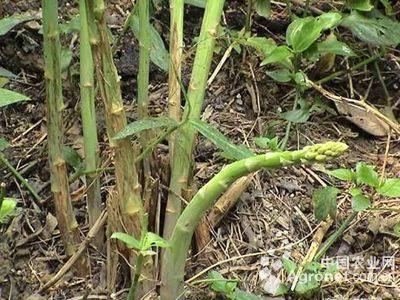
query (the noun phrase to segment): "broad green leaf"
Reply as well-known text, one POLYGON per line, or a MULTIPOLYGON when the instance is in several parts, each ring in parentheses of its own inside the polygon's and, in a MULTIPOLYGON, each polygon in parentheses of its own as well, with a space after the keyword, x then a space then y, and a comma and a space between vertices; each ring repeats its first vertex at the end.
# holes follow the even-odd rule
POLYGON ((169 247, 169 243, 166 240, 159 236, 151 232, 148 232, 146 235, 144 244, 143 246, 143 250, 149 250, 150 248, 154 246, 156 247, 165 248, 169 247))
POLYGON ((393 229, 394 234, 400 238, 400 223, 399 223, 395 225, 393 229))
POLYGON ((354 9, 351 14, 344 18, 341 25, 351 30, 353 34, 363 41, 372 44, 384 46, 397 46, 400 42, 400 23, 392 20, 378 11, 374 10, 368 13, 362 13, 354 9))
POLYGON ((113 139, 116 140, 123 139, 138 133, 144 130, 153 129, 163 127, 169 128, 173 127, 177 127, 179 125, 174 120, 168 117, 162 116, 164 117, 148 118, 139 120, 129 124, 123 129, 118 133, 117 133, 113 139))
POLYGON ((301 295, 306 294, 315 290, 319 288, 320 286, 320 281, 316 279, 319 279, 323 277, 321 276, 315 276, 318 274, 312 273, 302 273, 297 284, 295 289, 296 293, 300 294, 301 295))
POLYGON ((342 14, 338 12, 327 12, 329 13, 324 13, 316 18, 319 25, 320 27, 321 25, 322 30, 325 30, 330 29, 338 25, 342 19, 342 14))
POLYGON ((286 120, 295 123, 304 123, 309 119, 310 115, 310 108, 305 107, 303 108, 297 109, 289 111, 284 112, 279 114, 280 116, 281 117, 286 120))
POLYGON ((273 296, 278 297, 278 296, 282 296, 288 293, 289 291, 289 287, 286 285, 282 283, 280 283, 279 287, 278 287, 273 296))
POLYGON ((316 219, 321 220, 325 220, 329 215, 333 220, 336 216, 337 208, 337 195, 339 194, 340 190, 334 187, 322 187, 324 188, 315 189, 312 194, 313 204, 314 202, 314 214, 316 219))
POLYGON ((2 138, 0 138, 0 151, 2 151, 11 146, 9 143, 9 142, 2 138))
POLYGON ((393 178, 385 180, 385 181, 382 186, 378 187, 376 190, 378 193, 384 196, 391 197, 400 197, 400 178, 393 178))
POLYGON ((207 0, 185 0, 185 4, 187 4, 201 8, 205 8, 207 3, 207 0))
POLYGON ((211 286, 211 288, 215 291, 220 293, 227 297, 229 299, 234 299, 235 294, 234 293, 237 286, 237 284, 236 280, 228 280, 223 277, 219 272, 214 271, 210 271, 208 274, 208 279, 209 279, 213 280, 211 286))
POLYGON ((278 137, 275 137, 271 139, 266 137, 255 137, 254 140, 255 144, 259 147, 265 149, 269 149, 273 151, 276 151, 278 147, 278 137))
POLYGON ((269 64, 279 64, 283 65, 288 68, 290 68, 291 64, 290 60, 293 56, 293 54, 288 47, 284 46, 279 46, 275 48, 274 48, 270 54, 266 56, 266 58, 262 61, 260 65, 263 66, 269 64))
POLYGON ((369 197, 364 196, 366 195, 359 194, 352 197, 352 209, 356 212, 360 212, 366 209, 371 205, 371 201, 369 197))
POLYGON ((290 45, 296 53, 300 53, 308 49, 321 35, 322 27, 315 17, 307 17, 305 18, 299 18, 295 20, 288 26, 286 34, 286 38, 288 45, 290 45))
POLYGON ((190 123, 205 137, 211 141, 222 151, 235 160, 240 160, 255 155, 247 148, 241 147, 234 144, 220 132, 215 128, 204 122, 200 120, 190 120, 190 123))
POLYGON ((359 187, 352 187, 354 188, 350 188, 349 193, 350 191, 350 195, 354 197, 355 196, 362 194, 362 189, 359 187))
POLYGON ((61 62, 61 71, 65 71, 70 66, 72 59, 72 53, 71 49, 62 47, 64 48, 61 48, 61 54, 60 58, 61 62))
POLYGON ((271 10, 271 5, 270 0, 255 0, 255 3, 254 3, 257 14, 265 18, 267 18, 270 16, 271 10))
POLYGON ((38 17, 32 16, 25 16, 15 15, 13 16, 12 16, 0 19, 0 36, 7 34, 8 32, 18 25, 35 19, 38 17))
POLYGON ((137 250, 142 250, 141 247, 140 242, 132 236, 128 234, 121 232, 116 232, 111 235, 111 238, 114 238, 119 240, 123 242, 129 247, 133 248, 137 250))
POLYGON ((344 181, 353 181, 356 177, 356 175, 354 171, 347 169, 342 168, 340 169, 332 170, 327 173, 329 175, 344 181))
POLYGON ((288 274, 289 275, 296 273, 297 267, 296 263, 289 259, 285 257, 282 257, 282 263, 285 270, 288 274))
POLYGON ((248 46, 255 48, 258 52, 262 53, 264 56, 268 56, 277 46, 274 40, 270 38, 252 36, 245 41, 245 45, 248 46))
POLYGON ((16 199, 12 198, 4 198, 2 204, 0 208, 0 223, 5 223, 10 216, 14 213, 16 206, 17 202, 16 199))
POLYGON ((9 78, 16 78, 14 77, 18 76, 13 73, 9 71, 4 68, 0 67, 0 77, 9 78))
POLYGON ((371 3, 371 1, 369 0, 347 0, 347 4, 350 8, 362 11, 371 11, 374 7, 371 3))
POLYGON ((323 269, 324 269, 324 267, 321 263, 313 261, 309 262, 307 262, 304 266, 304 271, 307 271, 315 273, 323 269))
POLYGON ((319 43, 317 43, 317 48, 319 53, 330 53, 349 57, 351 56, 355 56, 355 54, 349 46, 345 43, 339 41, 331 40, 326 40, 319 43))
POLYGON ((11 91, 7 89, 0 88, 0 108, 8 105, 23 101, 30 100, 30 98, 24 95, 20 94, 16 92, 11 91))
POLYGON ((59 25, 59 29, 61 34, 68 34, 74 32, 75 32, 79 33, 80 31, 81 24, 80 15, 75 15, 71 20, 65 23, 60 23, 59 25))
MULTIPOLYGON (((151 61, 164 71, 168 72, 169 66, 169 54, 165 47, 164 43, 162 39, 156 29, 152 25, 150 28, 150 37, 151 41, 150 56, 151 61)), ((130 19, 130 26, 137 39, 139 36, 139 17, 136 15, 132 15, 130 19)))
POLYGON ((358 183, 366 184, 370 186, 375 188, 379 186, 379 180, 377 172, 374 170, 374 166, 368 165, 363 162, 359 162, 356 166, 356 178, 358 183))
POLYGON ((64 158, 67 164, 71 166, 76 169, 79 169, 82 165, 82 159, 76 150, 70 147, 66 146, 64 146, 63 150, 64 158))
POLYGON ((267 71, 266 74, 273 79, 278 82, 283 83, 288 82, 292 80, 292 73, 287 69, 279 69, 277 70, 271 71, 267 71))

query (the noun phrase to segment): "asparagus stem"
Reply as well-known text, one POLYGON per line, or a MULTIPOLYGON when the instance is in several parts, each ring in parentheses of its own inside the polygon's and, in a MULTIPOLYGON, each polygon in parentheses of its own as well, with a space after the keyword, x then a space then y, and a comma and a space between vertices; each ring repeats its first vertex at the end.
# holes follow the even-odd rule
MULTIPOLYGON (((49 160, 50 164, 51 188, 53 193, 57 218, 61 236, 67 256, 72 256, 75 252, 80 242, 78 225, 74 215, 70 197, 67 171, 63 153, 63 129, 62 114, 64 107, 62 95, 61 72, 61 64, 60 57, 61 47, 59 38, 58 17, 58 0, 42 0, 43 18, 44 56, 45 66, 45 74, 47 114, 49 160)), ((79 273, 83 274, 87 272, 86 258, 83 255, 76 263, 76 269, 79 273)))
MULTIPOLYGON (((97 136, 95 101, 94 78, 94 68, 90 42, 89 27, 86 4, 84 0, 79 0, 79 6, 81 19, 80 42, 80 68, 81 114, 84 139, 85 161, 85 170, 96 170, 99 166, 99 148, 97 136)), ((86 174, 87 192, 87 203, 90 228, 92 228, 102 211, 101 206, 100 180, 96 173, 86 174)), ((93 243, 101 251, 104 243, 104 230, 100 230, 93 243)))
POLYGON ((141 187, 138 180, 138 176, 135 161, 136 152, 128 140, 112 140, 113 137, 126 126, 127 122, 122 100, 120 85, 120 80, 113 59, 107 31, 107 27, 104 17, 105 5, 103 0, 90 1, 86 0, 89 15, 95 20, 91 24, 97 25, 90 31, 97 34, 91 37, 92 48, 96 65, 96 76, 101 98, 104 104, 107 132, 109 139, 109 143, 115 154, 114 163, 115 161, 116 183, 120 200, 120 210, 124 219, 124 223, 127 228, 128 232, 136 237, 140 236, 140 223, 143 213, 143 206, 141 198, 141 187))
MULTIPOLYGON (((169 116, 179 124, 181 117, 181 86, 180 88, 181 76, 182 50, 183 46, 183 26, 184 4, 184 0, 170 0, 170 10, 171 14, 170 19, 170 51, 171 59, 169 67, 169 104, 168 102, 169 116)), ((171 170, 174 170, 174 154, 177 150, 177 139, 179 131, 171 132, 171 134, 169 139, 170 159, 171 170)), ((166 217, 164 228, 164 237, 169 238, 176 219, 175 217, 166 217)), ((176 204, 176 199, 171 199, 170 205, 167 210, 171 208, 171 204, 176 204)), ((180 213, 179 207, 177 207, 176 212, 180 213)), ((175 197, 171 195, 168 197, 175 197)))
POLYGON ((262 168, 272 169, 299 163, 311 163, 317 161, 321 162, 339 156, 347 149, 347 145, 339 142, 328 142, 324 144, 319 144, 307 147, 301 150, 270 153, 255 156, 235 162, 225 167, 206 184, 200 189, 182 213, 178 220, 170 239, 170 247, 167 248, 162 262, 162 269, 163 273, 161 291, 161 299, 176 299, 183 292, 184 272, 186 258, 194 231, 197 225, 205 213, 213 204, 218 197, 236 180, 241 177, 256 171, 262 168))
MULTIPOLYGON (((186 102, 183 119, 198 119, 200 116, 204 100, 206 86, 212 60, 215 42, 218 32, 218 28, 225 0, 212 0, 207 2, 193 66, 191 78, 188 91, 188 101, 186 102)), ((181 211, 181 197, 184 191, 187 187, 192 161, 192 155, 196 133, 195 128, 187 122, 178 129, 176 134, 177 138, 172 157, 172 172, 170 182, 168 200, 166 210, 164 237, 169 238, 181 211)))

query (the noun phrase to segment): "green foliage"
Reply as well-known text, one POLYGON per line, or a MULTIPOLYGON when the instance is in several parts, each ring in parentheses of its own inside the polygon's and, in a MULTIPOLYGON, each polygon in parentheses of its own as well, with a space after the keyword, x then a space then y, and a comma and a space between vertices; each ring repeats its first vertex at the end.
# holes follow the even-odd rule
POLYGON ((9 147, 10 147, 10 146, 9 142, 2 138, 0 138, 0 151, 2 151, 9 147))
POLYGON ((271 4, 270 0, 255 0, 254 5, 256 11, 258 15, 263 16, 261 17, 267 18, 270 16, 271 12, 271 4))
POLYGON ((386 180, 385 180, 383 184, 379 186, 376 190, 378 193, 384 196, 391 197, 400 197, 400 179, 398 178, 390 178, 386 180))
POLYGON ((207 0, 185 0, 185 3, 191 5, 201 8, 205 8, 207 3, 207 0))
POLYGON ((329 175, 344 181, 351 181, 355 180, 356 176, 356 173, 353 171, 348 169, 340 168, 342 169, 338 169, 329 171, 328 172, 329 175))
POLYGON ((255 144, 259 147, 265 149, 269 149, 272 151, 277 151, 278 149, 278 137, 275 136, 274 138, 262 137, 255 137, 254 140, 255 144))
POLYGON ((398 237, 400 238, 400 223, 399 223, 395 225, 393 229, 394 234, 398 237))
POLYGON ((0 20, 0 36, 7 34, 10 31, 15 27, 26 22, 36 19, 38 17, 32 16, 27 16, 15 15, 13 16, 8 17, 1 19, 0 20))
POLYGON ((70 147, 66 146, 64 146, 63 150, 64 158, 67 164, 73 167, 74 169, 78 169, 82 167, 82 159, 79 154, 76 150, 70 147))
POLYGON ((356 179, 358 184, 365 184, 371 187, 377 188, 380 185, 378 175, 376 171, 374 170, 375 166, 368 165, 362 162, 358 162, 356 166, 356 179))
POLYGON ((333 220, 336 216, 337 208, 337 195, 339 194, 340 190, 334 187, 329 187, 329 186, 314 190, 312 196, 313 201, 314 205, 314 214, 317 220, 325 220, 329 215, 333 220))
POLYGON ((361 11, 371 11, 374 7, 371 3, 371 1, 369 0, 347 0, 347 4, 350 8, 355 9, 361 11))
POLYGON ((342 42, 335 40, 326 40, 319 43, 317 43, 317 49, 320 54, 324 54, 328 53, 345 56, 349 57, 354 56, 355 56, 355 54, 351 48, 346 44, 342 42))
POLYGON ((297 266, 295 262, 294 262, 288 258, 284 257, 282 257, 282 263, 285 270, 288 274, 289 275, 295 274, 296 270, 297 270, 297 266))
POLYGON ((356 37, 365 42, 377 45, 386 46, 397 46, 400 42, 400 23, 392 20, 378 11, 377 9, 367 13, 363 13, 356 10, 353 10, 350 15, 344 17, 341 25, 348 28, 356 37))
POLYGON ((370 197, 368 197, 362 194, 357 194, 352 197, 352 209, 357 212, 363 211, 369 207, 370 207, 371 203, 370 197))
POLYGON ((30 100, 30 98, 24 95, 6 89, 0 88, 0 108, 5 106, 23 101, 30 100))
POLYGON ((258 300, 262 299, 262 298, 254 294, 240 290, 237 286, 237 281, 224 278, 219 272, 215 271, 210 271, 208 274, 208 278, 211 283, 210 287, 216 292, 220 293, 225 297, 230 300, 258 300))
POLYGON ((309 48, 321 35, 322 28, 316 18, 312 17, 308 17, 304 18, 299 18, 294 20, 288 27, 286 33, 286 40, 289 46, 291 46, 294 52, 299 53, 303 52, 309 48))
POLYGON ((126 138, 141 132, 141 131, 146 130, 160 128, 164 128, 179 127, 175 120, 165 116, 160 117, 152 118, 154 117, 138 120, 129 124, 118 133, 115 135, 114 140, 118 140, 126 138))
MULTIPOLYGON (((150 36, 151 42, 150 53, 150 57, 151 61, 161 69, 167 73, 169 69, 169 54, 165 47, 164 43, 162 39, 157 31, 154 26, 150 26, 150 36)), ((132 14, 129 23, 132 30, 136 38, 140 37, 139 36, 139 18, 136 14, 132 14)))
POLYGON ((4 198, 1 204, 0 211, 0 224, 3 223, 7 222, 9 217, 11 217, 15 211, 16 206, 17 202, 16 199, 12 198, 4 198))
POLYGON ((0 67, 0 77, 7 78, 15 78, 16 76, 15 74, 9 71, 4 68, 0 67))
POLYGON ((128 234, 121 232, 116 232, 111 235, 111 237, 119 240, 125 243, 129 247, 139 251, 140 254, 144 256, 155 255, 157 252, 151 251, 152 247, 156 247, 165 248, 169 247, 168 242, 161 237, 151 232, 147 232, 148 221, 148 217, 146 214, 143 219, 141 235, 141 239, 139 240, 128 234))
POLYGON ((228 159, 235 160, 240 160, 254 155, 249 149, 244 146, 238 146, 234 144, 230 141, 220 132, 215 128, 209 125, 205 122, 200 120, 190 120, 189 122, 205 137, 214 143, 219 149, 223 151, 224 156, 228 159))

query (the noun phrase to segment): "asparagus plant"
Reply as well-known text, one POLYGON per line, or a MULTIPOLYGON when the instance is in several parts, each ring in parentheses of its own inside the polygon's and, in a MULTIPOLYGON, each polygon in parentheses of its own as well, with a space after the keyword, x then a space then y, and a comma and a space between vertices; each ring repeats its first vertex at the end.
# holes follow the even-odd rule
MULTIPOLYGON (((139 58, 138 87, 138 94, 137 98, 138 108, 138 118, 141 119, 148 117, 149 95, 148 91, 149 83, 150 61, 150 46, 151 48, 150 31, 149 0, 141 0, 138 2, 139 24, 139 58)), ((144 158, 142 162, 143 170, 143 199, 145 207, 146 208, 150 206, 151 195, 150 182, 151 173, 150 162, 148 158, 144 158)), ((148 142, 151 138, 151 132, 145 131, 140 136, 141 145, 144 150, 147 146, 148 142)))
POLYGON ((233 163, 224 168, 199 190, 188 205, 183 211, 176 224, 169 242, 169 246, 166 250, 162 263, 162 274, 161 299, 177 299, 181 297, 183 292, 184 273, 186 258, 190 245, 193 234, 197 225, 206 212, 223 192, 227 190, 232 183, 239 178, 263 168, 274 169, 300 163, 302 164, 309 163, 326 161, 342 154, 347 149, 347 145, 339 142, 328 142, 324 144, 318 144, 306 147, 301 150, 269 153, 250 157, 233 163))
MULTIPOLYGON (((205 91, 213 55, 216 37, 218 33, 218 28, 225 0, 214 0, 212 1, 207 1, 200 34, 197 46, 188 92, 188 101, 186 102, 183 119, 198 119, 200 116, 204 100, 205 91)), ((192 155, 196 132, 195 128, 187 121, 176 132, 177 139, 172 150, 172 163, 171 168, 172 172, 170 182, 168 200, 166 210, 164 237, 169 238, 181 211, 181 198, 185 189, 187 189, 188 181, 192 163, 192 155)))
MULTIPOLYGON (((85 161, 85 168, 88 173, 86 174, 87 196, 87 203, 90 228, 92 228, 101 213, 101 198, 99 177, 95 171, 99 166, 99 148, 97 136, 95 101, 94 78, 94 68, 90 42, 89 25, 85 0, 79 0, 79 7, 81 19, 80 40, 80 81, 81 103, 81 114, 84 139, 85 161)), ((94 245, 99 249, 103 249, 104 233, 102 229, 97 235, 94 241, 94 245)))
MULTIPOLYGON (((62 94, 61 71, 61 64, 60 55, 61 49, 59 37, 58 12, 58 0, 42 0, 43 16, 44 57, 45 65, 45 71, 44 73, 46 88, 47 121, 48 131, 48 145, 51 181, 51 189, 53 193, 56 212, 59 227, 66 255, 71 256, 75 253, 77 246, 80 242, 78 225, 74 215, 69 190, 69 185, 66 165, 63 153, 63 127, 62 114, 64 107, 62 94)), ((82 256, 76 263, 76 270, 84 274, 87 270, 85 257, 82 256)))
POLYGON ((104 104, 106 125, 110 146, 114 151, 114 158, 117 188, 120 200, 120 208, 124 223, 128 231, 136 237, 140 237, 140 230, 141 218, 143 214, 143 206, 141 198, 141 187, 138 180, 137 169, 134 162, 136 153, 129 140, 125 139, 119 140, 113 140, 113 137, 126 126, 127 122, 122 99, 120 85, 120 80, 114 63, 104 16, 105 10, 105 5, 103 0, 92 1, 86 0, 89 17, 95 21, 90 24, 95 24, 97 28, 91 28, 91 32, 96 33, 90 38, 96 66, 96 76, 101 98, 104 104))
MULTIPOLYGON (((168 94, 168 104, 169 116, 178 123, 181 121, 181 89, 180 85, 181 77, 182 52, 183 44, 183 26, 184 0, 171 0, 170 3, 171 18, 170 31, 170 50, 171 60, 169 65, 168 94)), ((170 135, 169 142, 169 147, 170 151, 169 153, 171 168, 172 171, 174 168, 174 153, 176 150, 176 141, 177 135, 175 131, 170 135)), ((172 228, 176 220, 176 216, 166 217, 164 228, 164 237, 168 238, 172 231, 172 228)), ((177 200, 174 195, 171 194, 169 204, 167 211, 172 208, 174 210, 174 204, 177 204, 177 200)))

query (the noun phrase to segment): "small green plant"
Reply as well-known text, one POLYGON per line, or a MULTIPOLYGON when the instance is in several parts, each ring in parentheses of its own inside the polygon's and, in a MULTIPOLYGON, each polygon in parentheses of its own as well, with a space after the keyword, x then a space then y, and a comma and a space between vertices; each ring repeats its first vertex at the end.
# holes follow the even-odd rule
POLYGON ((0 183, 0 224, 3 224, 7 222, 10 217, 14 214, 17 202, 17 200, 13 198, 6 198, 5 195, 5 185, 4 183, 0 183))
MULTIPOLYGON (((360 212, 370 207, 375 194, 382 196, 391 197, 400 197, 400 178, 380 178, 373 165, 369 165, 362 162, 358 162, 355 169, 356 170, 343 168, 329 171, 326 173, 340 180, 350 182, 352 185, 348 191, 352 198, 352 209, 356 212, 360 212)), ((314 211, 315 217, 319 220, 323 220, 330 216, 331 218, 335 218, 337 209, 336 200, 337 196, 341 191, 335 187, 324 187, 326 188, 316 189, 313 193, 314 211)))
POLYGON ((232 300, 258 300, 262 299, 262 298, 252 293, 246 292, 242 290, 237 287, 237 280, 227 279, 222 276, 219 272, 215 271, 209 271, 207 282, 210 282, 210 286, 212 290, 222 295, 227 299, 232 300))
POLYGON ((135 297, 143 267, 144 263, 144 258, 147 256, 152 256, 158 253, 152 250, 153 247, 166 248, 169 246, 168 242, 159 236, 151 232, 148 232, 148 215, 146 214, 143 218, 142 228, 140 240, 138 240, 131 235, 121 232, 112 233, 111 238, 115 238, 123 242, 130 248, 134 249, 137 253, 135 273, 128 295, 127 300, 131 300, 135 299, 135 297))

